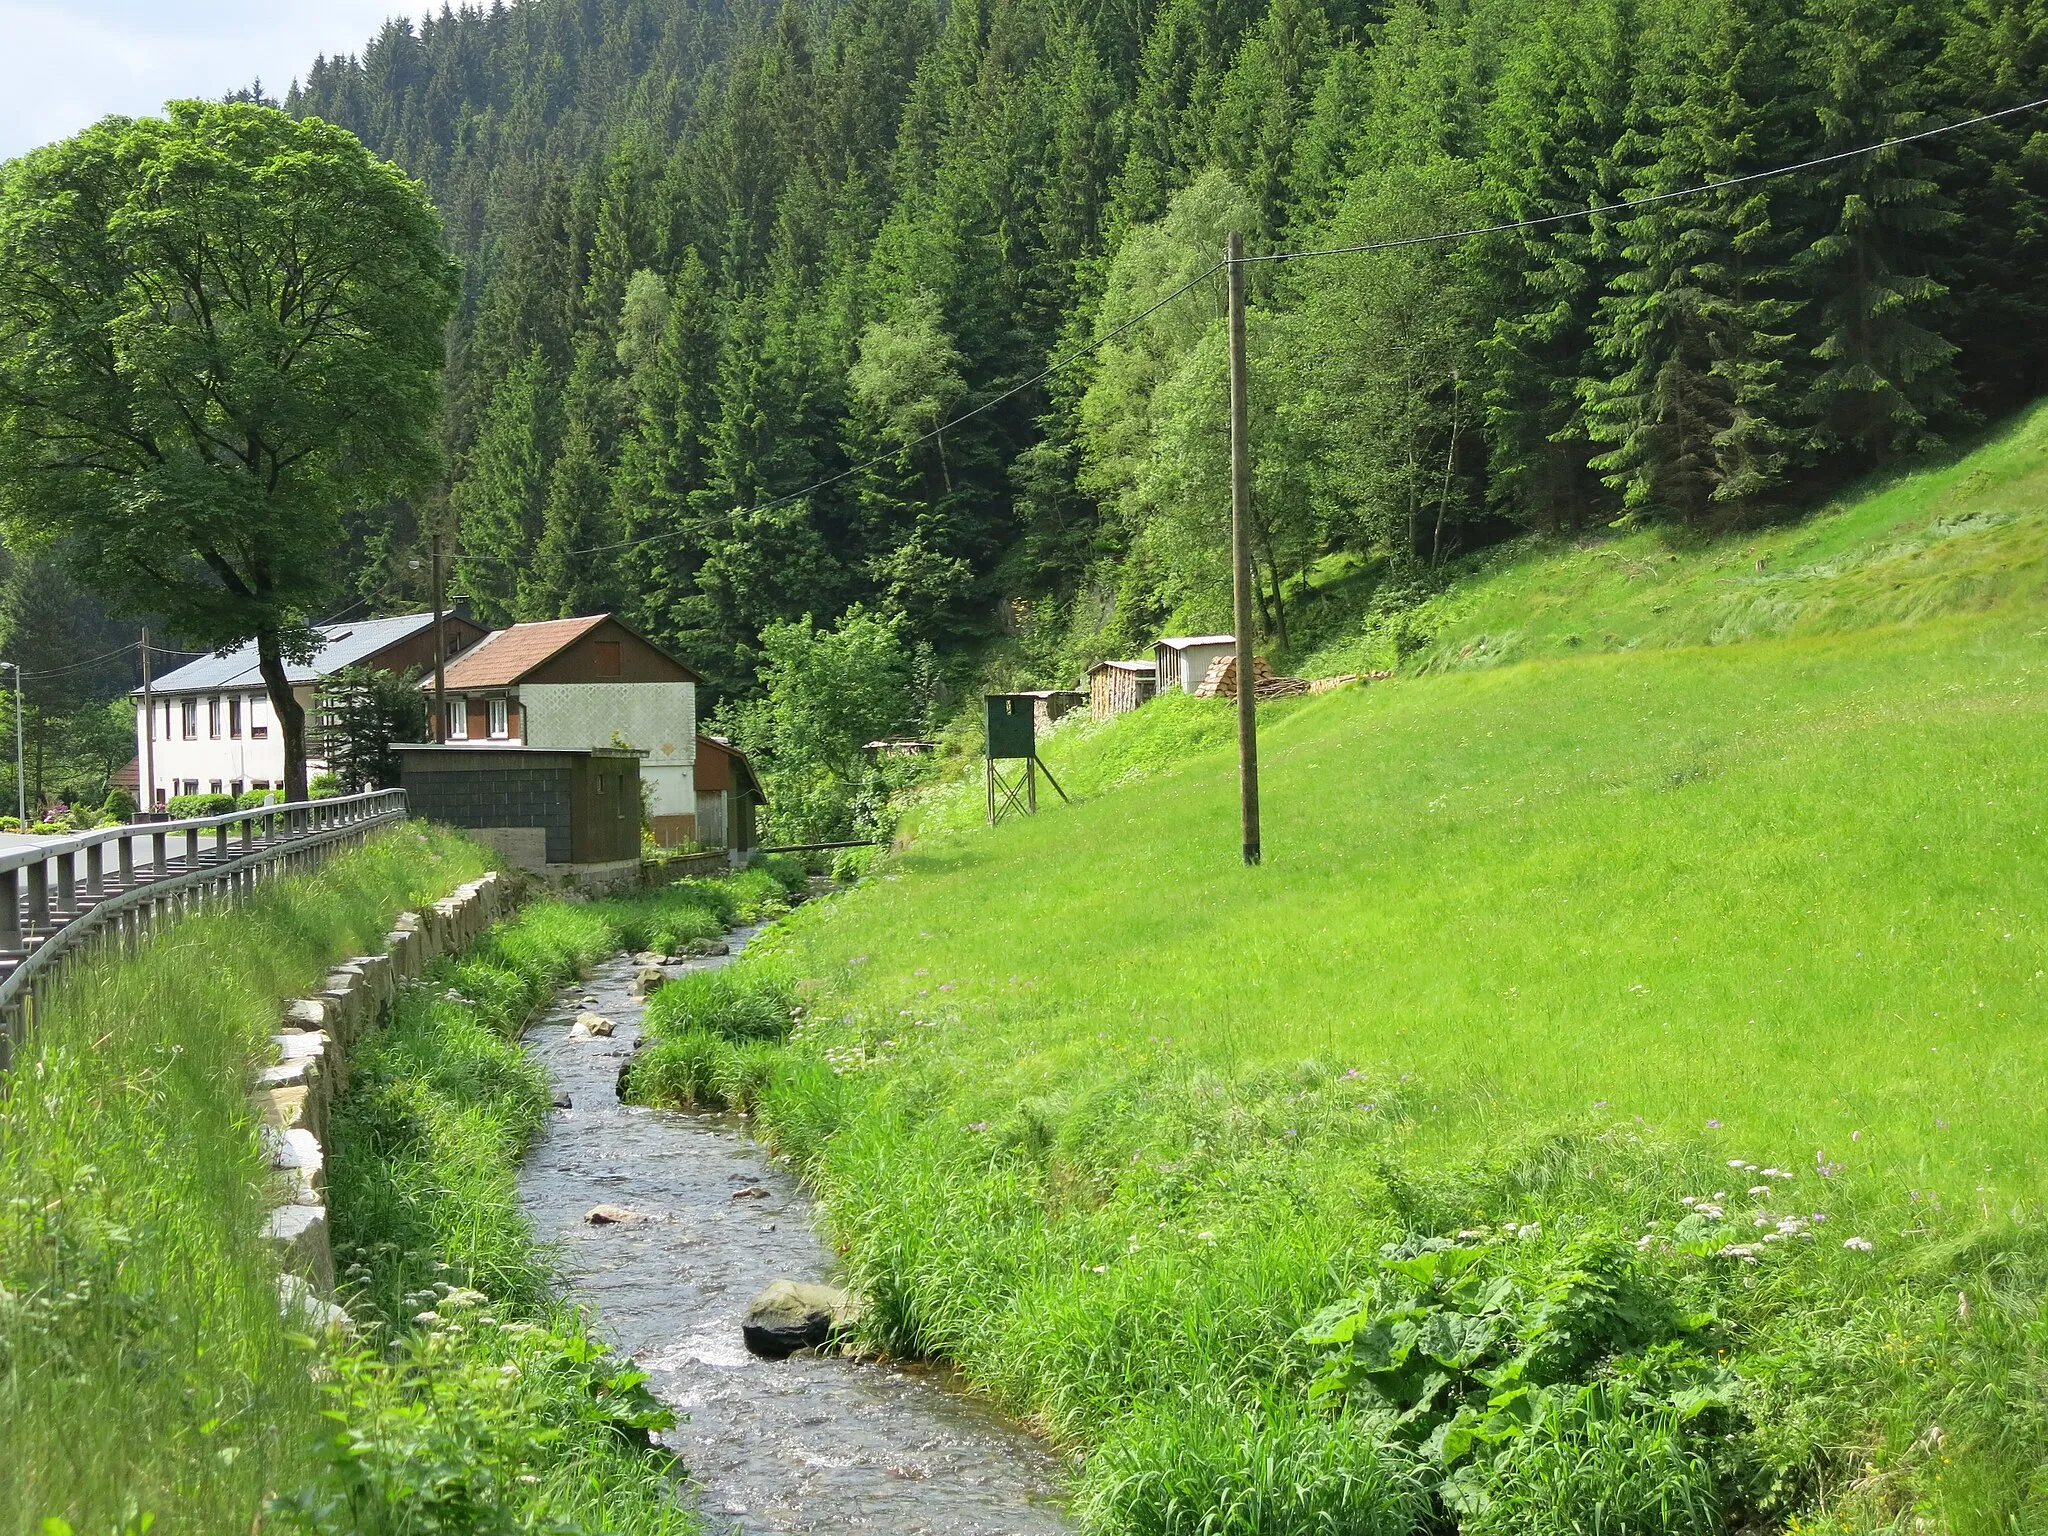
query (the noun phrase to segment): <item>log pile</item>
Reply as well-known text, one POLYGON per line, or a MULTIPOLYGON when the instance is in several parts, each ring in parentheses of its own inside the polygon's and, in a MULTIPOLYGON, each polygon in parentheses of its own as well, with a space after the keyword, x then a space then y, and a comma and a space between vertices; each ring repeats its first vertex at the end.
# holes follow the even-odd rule
MULTIPOLYGON (((1389 671, 1376 671, 1363 674, 1346 674, 1314 679, 1276 677, 1265 657, 1254 657, 1253 669, 1256 695, 1260 700, 1318 694, 1351 684, 1386 680, 1394 675, 1389 671)), ((1194 697, 1209 699, 1235 699, 1237 695, 1236 657, 1226 653, 1212 661, 1202 682, 1194 691, 1194 697)))
MULTIPOLYGON (((1235 699, 1237 691, 1236 658, 1234 654, 1225 654, 1212 659, 1202 683, 1194 690, 1194 697, 1209 699, 1219 698, 1235 699)), ((1253 662, 1254 683, 1261 697, 1266 696, 1266 685, 1275 680, 1270 664, 1266 658, 1255 656, 1253 662)))
POLYGON ((1351 684, 1372 682, 1390 679, 1394 674, 1390 671, 1381 670, 1362 674, 1342 674, 1310 680, 1307 691, 1313 694, 1318 694, 1351 684))

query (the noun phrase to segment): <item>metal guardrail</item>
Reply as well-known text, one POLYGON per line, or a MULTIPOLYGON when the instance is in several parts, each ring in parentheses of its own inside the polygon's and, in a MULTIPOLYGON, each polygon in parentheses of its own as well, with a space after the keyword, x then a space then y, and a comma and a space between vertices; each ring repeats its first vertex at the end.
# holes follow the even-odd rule
POLYGON ((129 946, 161 918, 216 898, 240 899, 265 876, 309 866, 333 847, 408 816, 405 791, 386 790, 313 801, 270 805, 213 817, 119 826, 51 839, 0 856, 0 1071, 32 1023, 35 996, 70 957, 112 939, 129 946))

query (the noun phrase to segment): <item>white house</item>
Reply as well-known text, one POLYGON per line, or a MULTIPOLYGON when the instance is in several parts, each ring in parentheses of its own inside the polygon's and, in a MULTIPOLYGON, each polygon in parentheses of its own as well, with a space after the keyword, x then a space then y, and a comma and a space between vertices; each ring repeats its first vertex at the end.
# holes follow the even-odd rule
MULTIPOLYGON (((283 746, 258 669, 254 642, 230 652, 196 660, 153 681, 151 707, 137 712, 137 768, 144 781, 138 799, 161 810, 170 797, 183 794, 226 793, 281 787, 284 775, 283 746)), ((348 666, 365 665, 401 674, 414 667, 431 669, 434 658, 433 615, 426 613, 317 626, 320 645, 311 664, 286 664, 295 696, 310 715, 314 689, 321 679, 348 666)), ((484 629, 464 616, 449 614, 443 619, 450 658, 483 637, 484 629)), ((309 760, 309 775, 326 765, 309 760)))
POLYGON ((641 782, 649 794, 651 829, 657 842, 667 847, 695 837, 698 804, 694 773, 698 749, 694 673, 611 616, 603 615, 518 624, 487 636, 446 669, 447 715, 439 729, 446 745, 524 745, 549 748, 634 748, 642 754, 641 782))

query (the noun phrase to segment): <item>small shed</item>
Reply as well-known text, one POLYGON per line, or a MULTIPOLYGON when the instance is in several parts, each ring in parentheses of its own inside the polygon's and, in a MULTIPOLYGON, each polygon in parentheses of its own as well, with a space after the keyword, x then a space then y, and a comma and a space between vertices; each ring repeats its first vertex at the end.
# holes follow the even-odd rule
POLYGON ((1161 693, 1179 691, 1192 694, 1204 680, 1214 658, 1234 651, 1236 643, 1234 635, 1211 635, 1161 638, 1155 645, 1157 691, 1161 693))
POLYGON ((744 863, 758 845, 758 809, 766 804, 765 792, 747 756, 722 737, 698 736, 695 770, 696 806, 694 839, 706 848, 727 850, 734 863, 744 863))
POLYGON ((1066 715, 1088 703, 1089 695, 1081 690, 1024 690, 1014 696, 1033 699, 1036 727, 1042 730, 1048 728, 1066 715))
POLYGON ((640 752, 626 749, 537 747, 518 744, 407 744, 393 747, 413 815, 465 829, 499 850, 512 864, 549 877, 626 876, 637 880, 641 833, 640 752))
POLYGON ((1091 713, 1098 717, 1105 718, 1134 710, 1153 697, 1156 690, 1157 668, 1155 662, 1148 660, 1111 660, 1098 663, 1087 673, 1088 693, 1091 713))

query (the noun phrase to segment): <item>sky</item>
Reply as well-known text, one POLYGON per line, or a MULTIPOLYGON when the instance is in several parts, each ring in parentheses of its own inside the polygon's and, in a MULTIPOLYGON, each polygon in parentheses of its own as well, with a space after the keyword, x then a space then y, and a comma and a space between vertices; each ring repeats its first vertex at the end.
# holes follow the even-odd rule
POLYGON ((358 54, 389 14, 421 14, 421 0, 0 0, 0 160, 68 135, 111 113, 134 116, 155 113, 166 100, 188 97, 217 98, 260 78, 268 94, 279 97, 319 54, 358 54))

